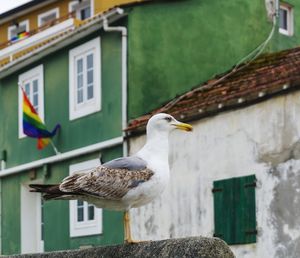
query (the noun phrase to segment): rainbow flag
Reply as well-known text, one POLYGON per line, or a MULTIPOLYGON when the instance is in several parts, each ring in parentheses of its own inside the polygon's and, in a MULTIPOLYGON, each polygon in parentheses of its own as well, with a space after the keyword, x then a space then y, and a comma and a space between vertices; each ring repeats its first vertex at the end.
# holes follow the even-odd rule
POLYGON ((58 129, 60 128, 60 124, 57 124, 52 132, 49 132, 44 124, 38 115, 36 111, 30 102, 25 92, 22 87, 23 97, 23 130, 24 134, 30 137, 39 139, 38 140, 37 147, 38 149, 42 149, 47 146, 50 142, 51 138, 56 134, 58 129))
POLYGON ((10 41, 14 42, 28 37, 29 36, 29 32, 23 32, 10 39, 10 41))

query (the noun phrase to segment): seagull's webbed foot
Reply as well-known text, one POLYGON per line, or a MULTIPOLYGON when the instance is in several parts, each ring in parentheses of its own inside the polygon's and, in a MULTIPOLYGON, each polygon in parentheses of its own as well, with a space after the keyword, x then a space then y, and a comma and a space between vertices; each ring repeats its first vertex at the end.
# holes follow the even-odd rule
POLYGON ((131 239, 127 239, 127 241, 125 238, 125 242, 124 240, 125 244, 134 244, 143 243, 147 241, 135 240, 131 239))

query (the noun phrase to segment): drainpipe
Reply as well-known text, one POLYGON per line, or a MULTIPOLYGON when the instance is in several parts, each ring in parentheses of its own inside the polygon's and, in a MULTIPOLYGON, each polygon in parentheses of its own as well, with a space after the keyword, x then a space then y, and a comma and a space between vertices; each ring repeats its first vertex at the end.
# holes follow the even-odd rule
MULTIPOLYGON (((125 137, 125 130, 127 126, 127 28, 122 26, 114 26, 116 27, 109 26, 107 17, 104 16, 103 23, 103 27, 104 31, 109 32, 120 32, 122 36, 122 68, 122 135, 124 140, 123 145, 123 154, 124 156, 128 156, 128 145, 127 141, 125 137)), ((117 12, 120 14, 124 14, 124 10, 120 8, 117 8, 117 12)))

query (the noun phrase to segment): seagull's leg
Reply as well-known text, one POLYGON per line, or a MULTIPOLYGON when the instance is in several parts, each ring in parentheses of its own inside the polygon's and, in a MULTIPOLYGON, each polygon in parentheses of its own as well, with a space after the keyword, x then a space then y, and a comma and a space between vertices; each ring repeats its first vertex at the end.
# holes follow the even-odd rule
POLYGON ((126 210, 124 213, 124 242, 128 244, 132 244, 146 242, 144 241, 137 241, 132 239, 131 234, 130 221, 129 210, 126 210))
POLYGON ((132 243, 134 242, 131 237, 130 220, 129 212, 127 209, 124 213, 124 226, 125 240, 124 238, 126 244, 127 243, 132 243))

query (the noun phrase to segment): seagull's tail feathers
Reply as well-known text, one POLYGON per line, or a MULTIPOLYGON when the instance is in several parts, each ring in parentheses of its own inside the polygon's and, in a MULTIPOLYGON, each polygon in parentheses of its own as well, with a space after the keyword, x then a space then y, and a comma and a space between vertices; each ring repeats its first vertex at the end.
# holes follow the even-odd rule
POLYGON ((30 189, 31 187, 30 192, 41 192, 44 200, 59 199, 72 199, 71 196, 74 196, 74 193, 70 193, 61 191, 58 184, 29 184, 30 189))

